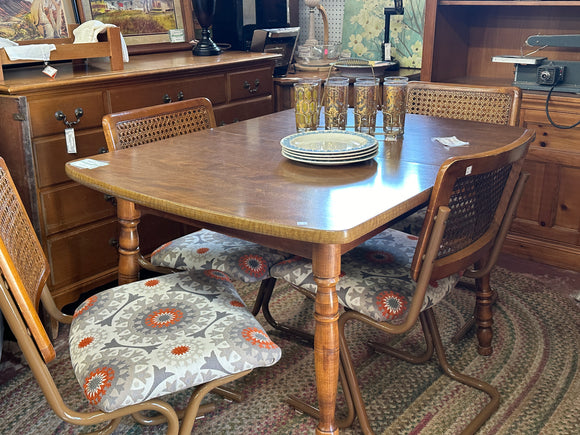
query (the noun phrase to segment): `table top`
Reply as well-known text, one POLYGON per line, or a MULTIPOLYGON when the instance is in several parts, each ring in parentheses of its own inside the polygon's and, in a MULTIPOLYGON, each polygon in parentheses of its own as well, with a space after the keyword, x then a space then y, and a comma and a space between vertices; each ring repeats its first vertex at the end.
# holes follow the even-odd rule
POLYGON ((534 133, 523 128, 503 126, 414 115, 407 115, 404 138, 388 142, 379 139, 379 154, 370 161, 340 166, 319 166, 291 161, 281 155, 280 139, 295 132, 294 110, 288 110, 230 125, 92 157, 107 165, 92 169, 80 169, 67 162, 66 171, 73 180, 105 193, 148 207, 188 218, 212 229, 226 228, 264 236, 312 243, 345 245, 354 242, 423 203, 427 202, 440 165, 448 158, 493 149, 534 133), (446 148, 432 138, 451 136, 470 143, 466 146, 446 148))

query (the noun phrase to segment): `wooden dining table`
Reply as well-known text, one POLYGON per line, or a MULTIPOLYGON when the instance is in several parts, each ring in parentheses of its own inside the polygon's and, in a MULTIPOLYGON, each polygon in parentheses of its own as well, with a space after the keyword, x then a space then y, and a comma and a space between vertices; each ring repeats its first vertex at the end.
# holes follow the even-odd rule
MULTIPOLYGON (((339 367, 338 305, 335 287, 340 275, 341 255, 386 228, 394 221, 428 202, 439 166, 448 158, 497 148, 523 137, 529 138, 534 132, 520 128, 407 114, 404 137, 388 142, 379 134, 379 151, 377 156, 367 161, 345 165, 316 165, 292 161, 282 156, 280 140, 296 131, 293 109, 241 122, 118 151, 69 162, 65 169, 70 178, 91 188, 116 197, 120 225, 119 252, 119 282, 123 283, 138 279, 139 238, 137 230, 142 206, 166 213, 199 227, 203 227, 312 259, 315 279, 318 287, 315 304, 315 367, 320 413, 316 434, 338 434, 334 417, 339 367), (434 138, 454 137, 469 144, 455 147, 444 146, 434 138)), ((488 320, 483 319, 483 328, 491 328, 491 309, 488 320)))

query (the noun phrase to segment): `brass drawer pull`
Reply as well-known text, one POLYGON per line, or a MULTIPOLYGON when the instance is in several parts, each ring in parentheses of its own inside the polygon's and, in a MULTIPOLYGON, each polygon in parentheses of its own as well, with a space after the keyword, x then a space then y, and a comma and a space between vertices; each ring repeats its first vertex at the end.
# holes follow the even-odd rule
POLYGON ((244 81, 243 87, 244 89, 248 89, 249 93, 256 93, 260 84, 260 80, 259 79, 255 79, 254 83, 254 87, 252 88, 250 83, 248 81, 244 81))
POLYGON ((68 121, 66 116, 63 111, 59 111, 55 112, 55 117, 58 121, 62 121, 65 125, 67 128, 71 128, 76 125, 80 122, 80 118, 82 117, 84 113, 83 109, 79 107, 80 108, 76 108, 74 112, 76 119, 75 121, 68 121))
MULTIPOLYGON (((168 103, 172 102, 172 98, 167 94, 164 94, 163 97, 163 103, 168 103)), ((177 94, 177 101, 181 101, 184 100, 184 95, 183 91, 178 91, 177 94)))

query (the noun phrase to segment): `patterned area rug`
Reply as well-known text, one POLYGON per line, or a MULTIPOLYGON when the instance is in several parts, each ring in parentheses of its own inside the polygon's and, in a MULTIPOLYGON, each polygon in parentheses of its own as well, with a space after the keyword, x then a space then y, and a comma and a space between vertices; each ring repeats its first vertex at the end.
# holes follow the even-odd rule
MULTIPOLYGON (((457 345, 450 344, 450 338, 473 307, 473 295, 459 288, 435 310, 450 363, 466 373, 482 378, 496 386, 501 392, 501 407, 478 433, 483 434, 576 434, 580 425, 580 376, 578 368, 578 351, 580 340, 580 310, 574 300, 555 293, 540 280, 497 269, 491 279, 501 298, 495 307, 494 352, 490 358, 477 355, 473 332, 457 345)), ((434 361, 416 366, 375 352, 366 344, 370 339, 387 342, 413 350, 421 350, 421 334, 418 328, 399 338, 380 335, 359 324, 350 324, 348 332, 369 417, 376 434, 456 434, 481 408, 488 397, 450 380, 443 375, 434 361)), ((229 402, 218 396, 209 395, 218 408, 195 424, 194 434, 312 434, 317 422, 296 412, 284 402, 290 393, 310 401, 315 399, 312 349, 268 329, 272 337, 283 348, 283 357, 276 366, 256 371, 230 385, 245 396, 243 403, 229 402)), ((23 364, 15 343, 7 342, 0 366, 0 433, 55 434, 87 433, 89 429, 62 423, 49 408, 29 370, 23 364)), ((58 357, 50 367, 71 409, 84 410, 89 408, 69 367, 65 328, 56 343, 58 357)), ((272 310, 277 319, 312 327, 312 303, 280 284, 273 299, 272 310)), ((165 434, 164 426, 144 428, 126 417, 115 434, 165 434)), ((238 284, 241 295, 251 306, 258 286, 238 284)), ((360 434, 357 421, 341 434, 360 434)), ((186 399, 185 394, 174 399, 182 404, 186 399)))

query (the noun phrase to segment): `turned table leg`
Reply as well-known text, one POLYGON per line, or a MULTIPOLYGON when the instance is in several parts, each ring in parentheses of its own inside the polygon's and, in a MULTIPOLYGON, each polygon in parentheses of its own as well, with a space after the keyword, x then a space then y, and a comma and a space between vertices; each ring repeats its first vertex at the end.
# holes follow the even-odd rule
POLYGON ((320 413, 320 418, 316 434, 338 434, 338 428, 335 424, 335 410, 339 369, 338 303, 336 293, 336 284, 339 280, 341 252, 339 245, 316 245, 313 252, 313 271, 317 287, 314 316, 316 321, 314 345, 316 381, 320 413))
POLYGON ((140 221, 140 212, 136 208, 134 203, 121 199, 117 199, 117 214, 120 225, 119 245, 118 249, 119 255, 118 282, 121 285, 138 280, 139 272, 138 255, 139 257, 139 238, 137 228, 140 221))

